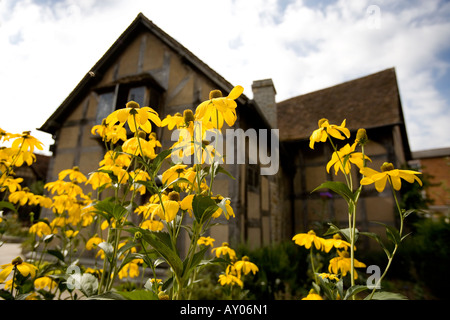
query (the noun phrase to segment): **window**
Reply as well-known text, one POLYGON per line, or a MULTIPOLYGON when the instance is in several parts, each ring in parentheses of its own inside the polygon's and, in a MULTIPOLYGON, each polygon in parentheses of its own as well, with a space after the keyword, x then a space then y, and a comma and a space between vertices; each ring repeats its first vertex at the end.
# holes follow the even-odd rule
MULTIPOLYGON (((160 101, 161 93, 151 85, 146 85, 146 82, 138 81, 137 82, 116 84, 115 87, 111 86, 101 89, 97 92, 99 97, 96 118, 96 124, 101 124, 102 120, 115 110, 122 108, 124 108, 129 101, 135 101, 142 107, 149 106, 159 113, 160 101)), ((131 132, 126 124, 125 127, 129 136, 131 132)))
POLYGON ((96 124, 101 124, 102 120, 107 117, 110 113, 114 111, 115 107, 114 106, 114 92, 105 92, 107 93, 100 94, 99 97, 97 111, 96 120, 96 124))

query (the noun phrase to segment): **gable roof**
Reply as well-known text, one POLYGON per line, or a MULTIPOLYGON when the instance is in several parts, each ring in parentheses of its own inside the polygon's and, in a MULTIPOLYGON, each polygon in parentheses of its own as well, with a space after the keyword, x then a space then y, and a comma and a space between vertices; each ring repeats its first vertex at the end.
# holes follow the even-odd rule
POLYGON ((314 130, 318 128, 318 121, 322 118, 326 118, 333 124, 340 124, 346 118, 346 126, 352 131, 361 128, 369 129, 384 126, 401 125, 402 133, 406 142, 406 152, 409 153, 409 148, 406 137, 406 133, 396 77, 395 69, 391 68, 370 75, 320 90, 288 99, 277 104, 277 113, 281 141, 307 140, 314 130))
MULTIPOLYGON (((234 86, 212 69, 181 44, 158 27, 140 12, 135 19, 93 67, 86 74, 73 90, 55 111, 38 130, 53 134, 58 130, 67 114, 71 111, 71 107, 82 99, 85 93, 89 92, 100 80, 102 76, 111 65, 116 57, 122 52, 133 39, 138 34, 142 31, 147 31, 152 33, 166 45, 182 57, 184 62, 199 72, 203 74, 215 84, 216 88, 225 92, 230 92, 234 86)), ((258 112, 261 117, 260 112, 253 102, 248 99, 245 95, 241 95, 238 100, 242 103, 248 103, 248 106, 258 112)))

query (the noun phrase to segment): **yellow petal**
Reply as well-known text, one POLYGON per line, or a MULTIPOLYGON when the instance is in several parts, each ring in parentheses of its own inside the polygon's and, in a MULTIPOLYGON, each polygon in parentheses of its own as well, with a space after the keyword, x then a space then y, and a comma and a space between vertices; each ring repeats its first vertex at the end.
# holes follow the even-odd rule
POLYGON ((244 89, 242 86, 238 85, 239 86, 235 86, 229 94, 228 97, 230 99, 235 100, 243 93, 244 89))

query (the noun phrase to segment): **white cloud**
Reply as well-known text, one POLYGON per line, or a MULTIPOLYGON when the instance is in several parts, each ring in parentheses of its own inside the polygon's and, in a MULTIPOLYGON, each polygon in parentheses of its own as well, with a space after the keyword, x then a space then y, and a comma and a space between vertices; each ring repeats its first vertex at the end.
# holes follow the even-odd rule
POLYGON ((45 1, 20 0, 16 1, 0 0, 0 46, 2 50, 0 62, 0 87, 2 91, 2 128, 15 132, 37 128, 45 121, 138 14, 142 12, 151 20, 232 83, 244 85, 247 96, 252 97, 251 81, 266 78, 274 79, 279 101, 392 67, 396 68, 412 150, 450 145, 448 139, 442 133, 450 119, 448 102, 436 88, 436 74, 448 72, 450 62, 437 59, 441 51, 448 49, 450 4, 438 1, 418 1, 413 3, 406 1, 326 1, 320 4, 298 0, 281 3, 275 0, 235 1, 231 0, 153 1, 144 0, 124 1, 72 0, 56 1, 49 7, 45 1), (368 29, 367 9, 373 3, 380 8, 380 29, 368 29), (442 137, 435 140, 430 145, 430 137, 442 137))

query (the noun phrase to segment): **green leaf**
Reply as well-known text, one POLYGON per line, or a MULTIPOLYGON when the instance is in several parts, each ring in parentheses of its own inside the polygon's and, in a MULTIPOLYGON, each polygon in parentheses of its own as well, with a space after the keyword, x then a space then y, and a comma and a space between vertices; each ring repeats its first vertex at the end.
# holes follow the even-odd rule
POLYGON ((5 208, 9 209, 17 213, 17 211, 14 205, 9 202, 5 201, 0 201, 0 209, 5 208))
POLYGON ((377 241, 380 245, 386 254, 389 259, 391 257, 391 253, 389 251, 386 247, 381 238, 377 234, 370 232, 360 232, 361 235, 364 235, 369 237, 377 241))
MULTIPOLYGON (((381 291, 379 291, 374 293, 371 299, 374 300, 407 300, 407 297, 403 295, 396 293, 381 291)), ((368 300, 370 296, 369 294, 369 296, 364 299, 367 300, 368 300)))
POLYGON ((166 189, 171 187, 180 183, 186 183, 192 186, 194 185, 187 179, 182 177, 179 177, 173 181, 168 185, 161 190, 161 192, 164 192, 166 189))
POLYGON ((127 209, 120 205, 113 202, 113 198, 108 198, 106 199, 101 201, 94 205, 96 212, 102 214, 102 215, 107 217, 107 220, 110 220, 111 217, 114 217, 115 220, 118 221, 127 213, 127 209))
POLYGON ((323 183, 311 192, 315 192, 320 189, 329 189, 333 191, 343 197, 347 202, 347 203, 355 201, 354 200, 355 196, 346 184, 338 181, 328 181, 324 183, 323 183))
POLYGON ((149 172, 150 176, 155 177, 158 172, 160 169, 164 160, 169 156, 171 155, 172 151, 172 149, 168 149, 160 152, 155 159, 153 159, 151 167, 151 172, 149 172))
POLYGON ((152 291, 147 290, 143 289, 138 289, 140 290, 135 290, 128 292, 120 292, 122 291, 116 292, 128 300, 159 300, 157 294, 152 291))
POLYGON ((386 224, 381 222, 377 222, 375 221, 373 222, 382 225, 386 228, 386 234, 388 239, 393 243, 397 245, 399 245, 401 242, 401 237, 399 231, 392 226, 386 224))
POLYGON ((183 264, 183 277, 188 278, 190 274, 191 270, 192 270, 198 266, 204 258, 204 256, 209 247, 206 246, 196 253, 194 255, 190 264, 191 265, 188 265, 189 261, 189 258, 186 258, 183 264))
POLYGON ((60 261, 65 262, 64 260, 65 260, 64 256, 61 252, 57 250, 56 250, 51 249, 47 250, 47 253, 54 256, 60 260, 60 261))
POLYGON ((363 285, 354 285, 348 289, 344 298, 344 300, 347 300, 353 296, 363 291, 368 290, 368 287, 363 285))
POLYGON ((217 170, 216 172, 218 173, 222 173, 226 175, 234 180, 236 179, 227 171, 227 170, 222 167, 223 166, 218 165, 217 170))
MULTIPOLYGON (((327 223, 330 225, 329 229, 325 232, 323 236, 325 236, 337 233, 341 233, 345 238, 347 242, 351 243, 351 232, 350 228, 347 228, 341 229, 335 225, 331 223, 327 223)), ((360 233, 358 229, 356 227, 355 229, 355 237, 354 242, 356 243, 359 233, 360 233)))
POLYGON ((155 232, 141 228, 137 228, 133 227, 127 231, 134 233, 139 232, 142 234, 142 239, 153 247, 166 261, 177 275, 181 275, 183 270, 183 264, 177 252, 172 249, 171 241, 169 233, 163 232, 155 232))
POLYGON ((112 291, 110 291, 103 293, 103 294, 91 296, 86 299, 88 300, 127 300, 124 296, 116 292, 112 291))
POLYGON ((208 196, 196 195, 195 195, 192 202, 192 206, 194 215, 196 219, 199 223, 201 223, 205 221, 219 208, 215 201, 208 196))

